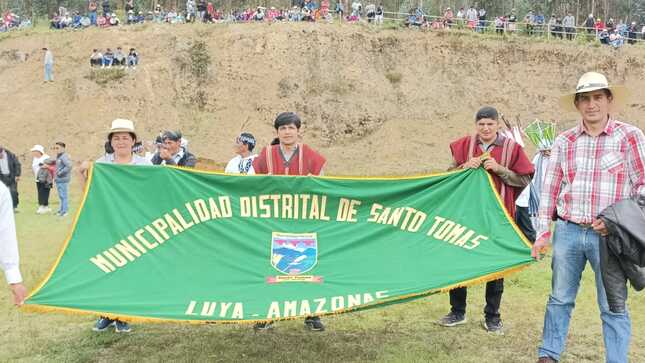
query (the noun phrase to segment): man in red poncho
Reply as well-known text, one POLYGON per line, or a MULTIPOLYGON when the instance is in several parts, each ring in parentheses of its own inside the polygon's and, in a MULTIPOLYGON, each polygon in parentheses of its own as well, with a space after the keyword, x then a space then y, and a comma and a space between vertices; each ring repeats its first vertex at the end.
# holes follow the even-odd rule
MULTIPOLYGON (((534 172, 534 168, 520 145, 498 133, 500 127, 497 110, 492 107, 483 107, 476 113, 476 134, 469 136, 463 137, 450 144, 454 168, 478 168, 482 166, 491 174, 496 188, 510 216, 515 216, 515 201, 523 189, 529 183, 534 172)), ((503 279, 487 282, 486 289, 486 300, 484 328, 490 332, 501 333, 503 327, 499 312, 503 288, 503 279)), ((466 323, 465 318, 467 290, 464 286, 450 291, 451 312, 438 322, 441 325, 450 327, 466 323)))
MULTIPOLYGON (((278 136, 271 145, 264 148, 254 160, 253 165, 256 174, 283 175, 322 175, 323 167, 325 165, 326 159, 306 144, 299 143, 299 134, 301 123, 299 116, 292 112, 283 112, 277 116, 274 122, 274 127, 278 136)), ((325 327, 318 316, 308 316, 305 320, 305 326, 312 331, 323 331, 325 327)), ((270 322, 258 323, 254 326, 254 330, 265 330, 272 329, 274 323, 270 322)))

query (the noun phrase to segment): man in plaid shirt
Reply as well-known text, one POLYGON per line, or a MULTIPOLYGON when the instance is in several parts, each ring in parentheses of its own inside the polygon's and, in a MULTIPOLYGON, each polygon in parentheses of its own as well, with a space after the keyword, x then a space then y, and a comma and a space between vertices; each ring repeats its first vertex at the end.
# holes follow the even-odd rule
POLYGON ((554 143, 541 194, 538 221, 536 228, 538 238, 532 249, 533 258, 539 258, 548 245, 551 237, 550 221, 556 220, 553 238, 552 277, 552 289, 546 308, 543 332, 543 341, 538 351, 539 362, 557 362, 564 349, 571 315, 585 265, 588 260, 595 274, 598 305, 600 309, 607 362, 627 362, 631 332, 631 322, 628 313, 612 313, 609 308, 602 280, 599 255, 599 236, 607 234, 607 229, 597 215, 607 207, 621 200, 638 194, 645 195, 645 138, 642 131, 636 127, 613 119, 609 114, 625 95, 622 87, 610 87, 603 74, 588 72, 580 78, 575 93, 562 97, 562 106, 569 110, 579 112, 582 120, 577 126, 559 135, 554 143))

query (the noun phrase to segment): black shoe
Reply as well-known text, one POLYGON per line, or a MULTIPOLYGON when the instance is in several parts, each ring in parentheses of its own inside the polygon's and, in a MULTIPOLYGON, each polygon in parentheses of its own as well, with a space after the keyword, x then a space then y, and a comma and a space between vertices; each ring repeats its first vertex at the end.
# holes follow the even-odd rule
POLYGON ((493 318, 491 319, 487 319, 483 322, 483 326, 485 330, 491 333, 503 334, 503 324, 500 318, 493 318))
POLYGON ((451 312, 439 320, 437 323, 442 326, 447 327, 453 327, 459 325, 464 324, 468 321, 467 320, 464 314, 459 314, 451 311, 451 312))
POLYGON ((128 323, 119 320, 115 320, 115 332, 118 333, 127 333, 131 332, 131 329, 128 323))
POLYGON ((93 331, 100 332, 107 330, 108 328, 114 324, 114 320, 104 317, 100 317, 93 328, 93 331))
POLYGON ((272 330, 274 326, 273 327, 273 322, 261 322, 254 324, 254 325, 253 329, 256 331, 265 331, 272 330))
POLYGON ((307 328, 312 331, 324 331, 325 327, 323 323, 321 322, 320 318, 316 316, 317 317, 307 317, 304 322, 306 328, 307 328))

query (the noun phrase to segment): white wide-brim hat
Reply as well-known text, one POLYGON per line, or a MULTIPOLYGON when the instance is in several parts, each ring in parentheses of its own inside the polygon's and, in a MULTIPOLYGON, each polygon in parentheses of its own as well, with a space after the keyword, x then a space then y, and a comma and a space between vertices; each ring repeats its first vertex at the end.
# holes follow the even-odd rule
POLYGON ((622 106, 628 97, 629 93, 625 87, 621 86, 610 86, 605 76, 602 74, 595 72, 587 72, 580 77, 575 92, 563 95, 560 99, 560 105, 565 111, 572 112, 578 112, 574 103, 576 94, 590 92, 603 89, 607 89, 611 91, 613 99, 612 104, 614 110, 618 107, 622 106))
POLYGON ((108 131, 108 135, 119 132, 125 132, 134 134, 136 140, 138 138, 134 128, 134 124, 131 120, 125 119, 116 119, 112 121, 111 129, 108 131))
POLYGON ((44 147, 42 145, 38 145, 38 144, 32 147, 30 151, 37 151, 44 155, 45 153, 44 147))

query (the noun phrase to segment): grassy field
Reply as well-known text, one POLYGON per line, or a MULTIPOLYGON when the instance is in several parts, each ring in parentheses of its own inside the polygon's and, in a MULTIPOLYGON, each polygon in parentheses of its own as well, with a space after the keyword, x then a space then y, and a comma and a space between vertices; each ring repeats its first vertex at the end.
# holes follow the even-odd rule
MULTIPOLYGON (((134 325, 132 334, 92 333, 93 318, 86 316, 23 313, 11 306, 8 290, 0 290, 0 361, 102 362, 107 361, 339 361, 448 362, 535 362, 536 349, 540 341, 544 309, 550 286, 549 259, 507 279, 501 314, 505 324, 505 335, 490 335, 481 328, 484 297, 481 285, 470 289, 468 314, 469 322, 463 326, 447 329, 433 323, 449 309, 447 294, 433 296, 409 303, 363 312, 324 318, 328 330, 320 334, 305 331, 301 321, 280 322, 273 332, 255 334, 249 325, 216 325, 192 326, 163 324, 134 325)), ((35 216, 35 187, 25 180, 21 184, 21 204, 17 219, 23 274, 28 288, 34 287, 49 269, 72 223, 72 217, 62 219, 51 215, 35 216)), ((570 331, 567 350, 563 362, 598 362, 604 360, 600 322, 592 275, 589 267, 585 273, 570 331)), ((631 362, 645 362, 645 295, 632 293, 630 301, 633 321, 631 362)), ((80 191, 77 183, 72 185, 72 212, 78 208, 80 191)))

